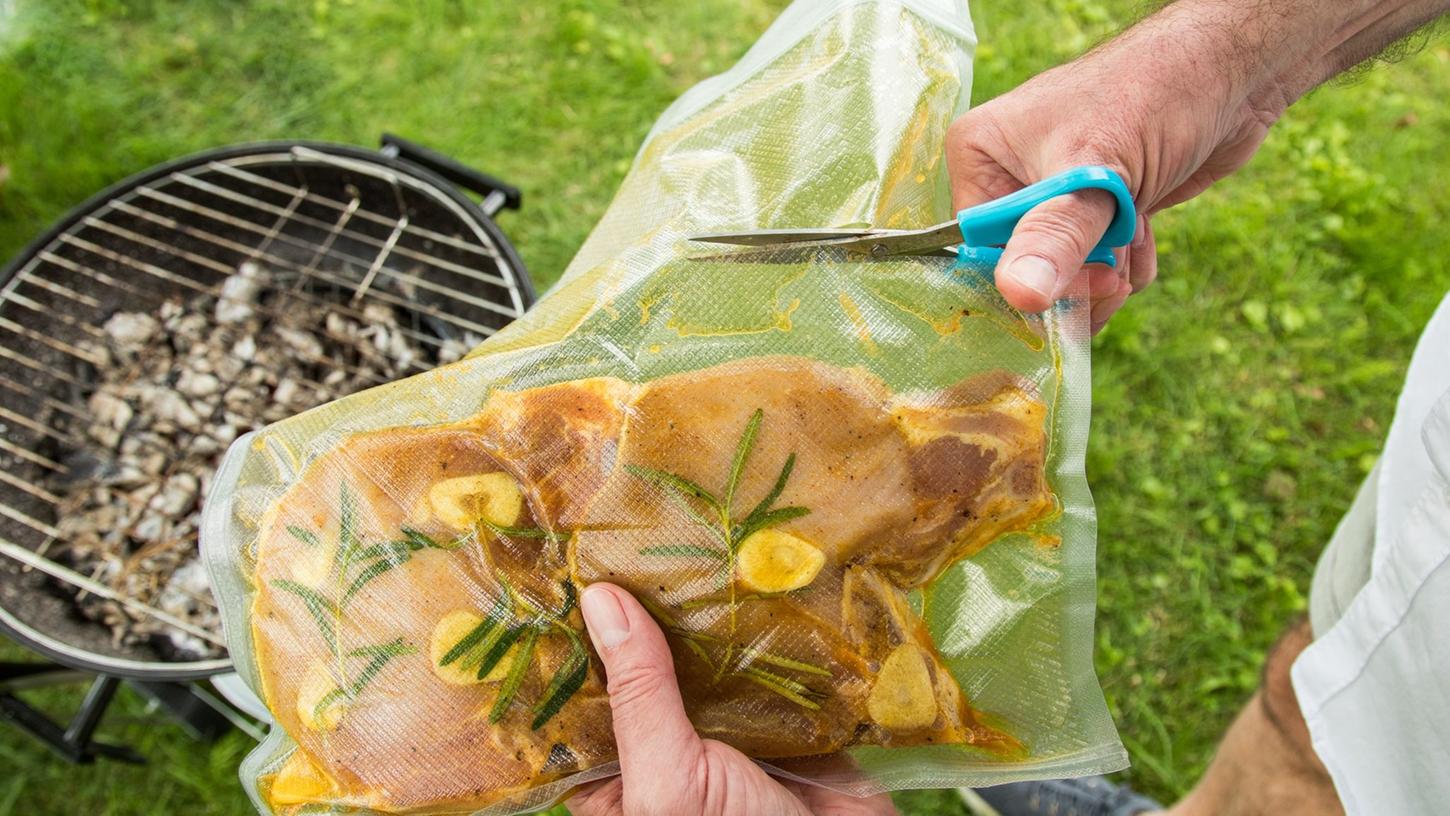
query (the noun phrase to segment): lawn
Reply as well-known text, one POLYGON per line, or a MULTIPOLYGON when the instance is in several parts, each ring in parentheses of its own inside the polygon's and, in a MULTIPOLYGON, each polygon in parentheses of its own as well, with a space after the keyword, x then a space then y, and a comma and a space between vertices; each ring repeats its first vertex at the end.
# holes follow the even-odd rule
MULTIPOLYGON (((1287 621, 1302 612, 1315 556, 1376 456, 1416 334, 1450 283, 1450 160, 1445 149, 1450 126, 1450 40, 1439 34, 1400 60, 1319 91, 1292 109, 1249 168, 1203 197, 1158 219, 1161 281, 1119 314, 1094 347, 1094 422, 1088 465, 1100 519, 1097 667, 1134 766, 1125 778, 1168 800, 1189 788, 1208 760, 1217 736, 1255 686, 1263 652, 1287 621)), ((649 4, 601 0, 524 4, 362 0, 56 3, 0 0, 0 260, 10 255, 67 208, 113 180, 179 154, 238 140, 300 136, 372 145, 384 129, 413 137, 521 186, 526 205, 500 219, 541 286, 554 280, 608 202, 653 118, 683 89, 730 64, 766 26, 783 3, 733 0, 649 4)), ((13 730, 0 730, 0 814, 247 813, 234 768, 250 745, 238 734, 210 747, 197 746, 128 693, 102 732, 137 743, 153 760, 142 770, 108 763, 78 770, 59 764, 13 730)), ((1137 0, 1045 0, 1039 3, 979 3, 976 101, 987 99, 1091 46, 1134 19, 1137 0)), ((947 792, 901 795, 902 810, 916 815, 964 812, 947 792)), ((44 700, 63 709, 78 696, 55 693, 44 700)), ((0 660, 19 652, 0 644, 0 660)))

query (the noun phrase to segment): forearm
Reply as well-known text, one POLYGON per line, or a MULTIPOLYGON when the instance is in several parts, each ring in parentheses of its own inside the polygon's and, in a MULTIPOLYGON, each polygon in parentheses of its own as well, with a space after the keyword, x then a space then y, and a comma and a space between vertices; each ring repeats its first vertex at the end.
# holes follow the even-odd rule
MULTIPOLYGON (((1450 0, 1176 0, 1083 57, 1046 72, 961 116, 947 139, 955 206, 962 208, 1005 194, 1073 165, 1100 164, 1114 168, 1128 183, 1141 217, 1137 238, 1114 270, 1094 269, 1089 276, 1093 329, 1100 327, 1131 292, 1142 289, 1156 274, 1156 254, 1149 220, 1158 212, 1190 199, 1247 163, 1286 108, 1317 85, 1363 61, 1450 9, 1450 0)), ((1045 202, 1019 221, 995 274, 999 288, 1010 304, 1031 312, 1046 308, 1061 296, 1115 213, 1107 195, 1077 194, 1045 202)))
POLYGON ((1075 84, 1094 82, 1119 86, 1115 101, 1125 122, 1134 122, 1140 154, 1134 163, 1140 190, 1158 190, 1163 197, 1146 203, 1149 214, 1193 196, 1243 163, 1289 105, 1323 82, 1380 52, 1387 46, 1450 9, 1448 0, 1178 0, 1137 24, 1084 59, 1059 68, 1075 84))
POLYGON ((1313 84, 1318 84, 1375 56, 1392 44, 1450 11, 1450 0, 1414 0, 1410 2, 1396 2, 1377 4, 1376 8, 1345 25, 1337 33, 1337 44, 1325 54, 1318 64, 1321 74, 1313 84))
POLYGON ((1200 93, 1216 93, 1230 102, 1269 94, 1286 106, 1323 82, 1381 52, 1386 47, 1450 10, 1450 0, 1179 0, 1133 28, 1111 47, 1125 47, 1173 55, 1176 51, 1177 61, 1161 68, 1193 82, 1200 93))

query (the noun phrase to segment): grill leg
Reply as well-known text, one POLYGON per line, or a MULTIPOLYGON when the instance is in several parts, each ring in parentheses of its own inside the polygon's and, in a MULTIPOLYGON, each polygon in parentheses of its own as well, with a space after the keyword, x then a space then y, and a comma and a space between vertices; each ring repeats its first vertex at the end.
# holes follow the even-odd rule
POLYGON ((231 729, 232 723, 228 718, 195 692, 190 683, 142 681, 133 680, 128 682, 131 687, 160 706, 196 740, 208 742, 214 741, 231 729))
MULTIPOLYGON (((63 728, 42 713, 0 686, 0 716, 30 734, 63 759, 76 764, 91 764, 98 756, 134 764, 144 764, 144 758, 131 748, 98 742, 93 739, 94 732, 119 686, 118 678, 102 675, 95 678, 81 705, 67 726, 63 728)), ((23 665, 5 664, 0 667, 0 678, 15 678, 35 673, 23 665)))

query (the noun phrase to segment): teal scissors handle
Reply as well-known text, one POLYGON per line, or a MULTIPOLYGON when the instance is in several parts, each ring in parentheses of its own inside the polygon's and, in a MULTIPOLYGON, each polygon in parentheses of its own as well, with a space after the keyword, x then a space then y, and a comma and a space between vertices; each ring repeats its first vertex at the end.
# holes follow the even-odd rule
POLYGON ((964 262, 994 265, 1001 259, 1002 250, 1021 219, 1031 209, 1052 198, 1087 189, 1097 189, 1109 192, 1116 199, 1117 209, 1112 221, 1097 244, 1087 256, 1085 263, 1101 263, 1111 267, 1117 265, 1112 249, 1128 245, 1134 239, 1137 223, 1135 206, 1126 184, 1116 172, 1104 166, 1079 166, 1049 177, 1003 197, 962 210, 956 216, 964 242, 958 251, 958 258, 964 262))

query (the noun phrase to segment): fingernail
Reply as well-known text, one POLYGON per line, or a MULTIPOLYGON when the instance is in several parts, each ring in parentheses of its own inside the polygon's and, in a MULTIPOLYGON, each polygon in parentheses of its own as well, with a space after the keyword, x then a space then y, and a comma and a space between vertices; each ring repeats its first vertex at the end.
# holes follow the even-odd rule
POLYGON ((581 594, 581 608, 591 638, 598 650, 602 651, 616 648, 629 638, 629 625, 627 616, 614 593, 602 587, 586 587, 581 594))
POLYGON ((1016 259, 1006 268, 1006 273, 1020 284, 1050 300, 1054 297, 1057 277, 1055 269, 1049 261, 1037 256, 1027 255, 1016 259))

